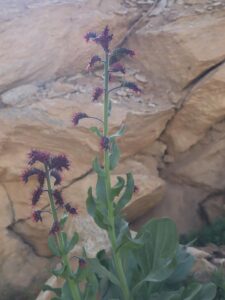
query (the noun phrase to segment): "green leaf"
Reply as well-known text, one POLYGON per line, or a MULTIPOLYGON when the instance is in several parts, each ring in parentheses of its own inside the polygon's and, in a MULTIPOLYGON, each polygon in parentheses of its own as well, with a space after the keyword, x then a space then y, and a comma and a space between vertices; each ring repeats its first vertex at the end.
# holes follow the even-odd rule
POLYGON ((62 293, 61 300, 73 300, 73 298, 70 291, 69 285, 67 281, 66 280, 62 288, 62 293))
POLYGON ((111 191, 112 197, 113 199, 118 196, 119 196, 120 193, 124 187, 125 183, 125 182, 124 178, 123 178, 119 176, 117 176, 117 183, 112 187, 111 191))
POLYGON ((93 162, 92 165, 94 171, 100 176, 105 176, 104 170, 100 165, 97 157, 96 157, 93 162))
POLYGON ((96 209, 95 215, 94 218, 96 224, 101 228, 105 230, 108 230, 111 226, 107 219, 105 215, 103 215, 100 211, 96 209))
POLYGON ((75 232, 72 238, 67 244, 66 248, 66 252, 69 253, 74 247, 78 242, 79 238, 79 236, 77 232, 75 232))
POLYGON ((48 246, 53 255, 60 257, 61 255, 59 250, 58 247, 55 237, 56 236, 50 235, 48 238, 48 246))
POLYGON ((110 170, 116 169, 115 168, 117 165, 119 161, 120 157, 120 151, 118 146, 115 140, 113 139, 111 143, 111 152, 109 156, 110 168, 110 170))
POLYGON ((116 137, 120 137, 123 136, 126 129, 126 126, 123 124, 119 130, 114 134, 109 137, 111 141, 115 139, 116 137))
POLYGON ((176 263, 175 256, 177 251, 178 243, 178 238, 175 223, 171 220, 167 218, 163 218, 159 219, 153 219, 142 227, 136 238, 143 237, 144 246, 136 252, 136 258, 141 269, 143 274, 146 274, 145 278, 141 279, 139 283, 138 282, 132 291, 135 294, 145 282, 161 282, 167 279, 174 271, 176 267, 176 263))
POLYGON ((88 196, 86 202, 87 210, 90 216, 91 215, 94 219, 96 208, 96 206, 95 199, 92 192, 92 187, 89 187, 88 192, 88 196))
POLYGON ((198 295, 198 294, 201 289, 201 285, 197 283, 193 283, 191 284, 187 287, 182 295, 183 299, 186 300, 193 300, 196 298, 194 297, 198 295))
POLYGON ((127 178, 126 188, 123 194, 119 200, 116 206, 115 214, 118 214, 121 210, 131 199, 133 194, 134 188, 134 181, 133 177, 131 173, 126 174, 127 178))
POLYGON ((54 292, 57 296, 61 296, 61 288, 54 288, 46 284, 45 284, 42 289, 44 291, 49 291, 54 292))
POLYGON ((216 285, 212 283, 206 283, 208 284, 204 284, 201 289, 197 296, 193 299, 196 300, 213 300, 215 298, 217 291, 216 285))
POLYGON ((60 228, 62 228, 63 229, 66 222, 68 218, 68 214, 66 213, 64 213, 60 219, 59 224, 60 222, 60 228))
POLYGON ((67 245, 67 234, 65 232, 61 232, 61 236, 63 241, 64 248, 66 249, 67 245))
POLYGON ((186 252, 185 247, 184 247, 181 245, 180 244, 177 251, 176 258, 177 266, 173 273, 170 277, 168 281, 168 283, 177 283, 182 281, 186 279, 188 275, 189 275, 194 263, 194 257, 188 253, 186 252))
POLYGON ((98 260, 99 259, 90 259, 89 261, 90 267, 100 278, 104 278, 105 277, 109 279, 112 283, 118 286, 120 286, 120 284, 118 280, 115 275, 108 270, 102 265, 100 263, 98 260))
POLYGON ((97 127, 92 127, 91 126, 90 131, 94 133, 99 137, 100 137, 101 139, 102 135, 100 131, 97 127))

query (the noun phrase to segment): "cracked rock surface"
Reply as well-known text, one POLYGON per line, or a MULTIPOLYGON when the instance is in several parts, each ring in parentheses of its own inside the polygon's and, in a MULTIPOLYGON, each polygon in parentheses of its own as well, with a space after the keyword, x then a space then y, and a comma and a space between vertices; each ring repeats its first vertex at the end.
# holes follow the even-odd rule
MULTIPOLYGON (((224 5, 210 5, 209 1, 137 1, 130 0, 122 1, 99 0, 85 1, 42 1, 0 1, 3 9, 0 15, 0 78, 0 207, 1 211, 0 224, 0 281, 1 300, 25 300, 29 295, 25 295, 28 288, 36 295, 43 281, 49 276, 48 268, 54 264, 47 246, 47 237, 51 220, 46 216, 42 224, 35 224, 30 220, 31 209, 30 198, 35 181, 23 186, 20 180, 20 175, 26 165, 26 154, 32 148, 67 154, 71 162, 71 170, 65 173, 63 191, 66 200, 78 208, 79 216, 71 219, 67 227, 69 235, 76 229, 82 239, 73 253, 79 253, 84 245, 90 255, 94 255, 99 248, 108 247, 106 234, 98 229, 87 214, 85 206, 87 187, 95 185, 96 178, 90 167, 93 159, 99 151, 98 142, 88 128, 97 124, 92 120, 84 120, 78 127, 72 128, 71 119, 73 113, 82 111, 98 117, 102 115, 102 103, 92 104, 91 99, 93 88, 101 84, 102 74, 100 69, 88 75, 84 71, 91 55, 95 54, 96 47, 85 43, 83 36, 87 31, 100 29, 108 23, 115 35, 114 46, 122 45, 135 50, 137 54, 134 60, 127 60, 127 80, 135 81, 145 91, 140 95, 135 95, 128 90, 118 91, 112 94, 113 110, 110 127, 112 132, 118 129, 123 121, 127 128, 125 136, 119 143, 122 152, 121 163, 114 173, 113 177, 132 171, 139 190, 128 207, 123 211, 134 230, 152 216, 169 216, 175 220, 181 233, 209 222, 222 212, 213 204, 223 205, 225 152, 225 101, 224 97, 225 81, 225 66, 224 5)), ((43 293, 38 299, 48 299, 49 294, 43 293)), ((48 203, 43 198, 41 206, 48 203)))

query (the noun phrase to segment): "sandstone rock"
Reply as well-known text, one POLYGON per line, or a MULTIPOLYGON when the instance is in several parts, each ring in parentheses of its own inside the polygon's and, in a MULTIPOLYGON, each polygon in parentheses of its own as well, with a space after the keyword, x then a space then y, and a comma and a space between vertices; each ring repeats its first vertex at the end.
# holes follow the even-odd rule
POLYGON ((225 103, 223 95, 225 91, 225 67, 221 66, 216 73, 197 86, 196 89, 192 90, 183 107, 176 115, 166 131, 166 138, 172 151, 178 152, 182 152, 186 151, 204 137, 209 128, 225 118, 225 103))
POLYGON ((101 30, 106 24, 110 24, 111 30, 116 32, 114 44, 122 38, 129 26, 129 22, 135 18, 135 14, 129 14, 127 18, 112 13, 120 5, 120 1, 114 1, 113 5, 106 1, 106 5, 99 9, 97 1, 93 1, 76 2, 72 4, 48 5, 30 10, 20 18, 16 17, 1 23, 1 32, 0 37, 2 44, 0 51, 0 73, 1 79, 0 92, 24 83, 30 83, 34 81, 44 82, 46 80, 64 75, 71 75, 82 70, 84 70, 90 57, 96 52, 97 47, 87 45, 83 38, 86 32, 93 30, 101 30), (32 31, 26 29, 32 27, 32 31))
POLYGON ((8 106, 23 106, 31 104, 37 100, 38 98, 38 87, 34 85, 28 84, 30 85, 24 85, 10 90, 6 92, 1 95, 2 103, 3 103, 8 106))

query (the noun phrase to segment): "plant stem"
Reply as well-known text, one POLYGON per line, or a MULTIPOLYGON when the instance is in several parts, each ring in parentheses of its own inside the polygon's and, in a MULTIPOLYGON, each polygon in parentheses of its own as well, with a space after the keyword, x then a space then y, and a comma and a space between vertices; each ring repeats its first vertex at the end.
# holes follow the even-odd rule
MULTIPOLYGON (((113 203, 111 195, 111 188, 110 171, 109 150, 104 150, 104 159, 105 181, 106 191, 107 197, 108 213, 108 217, 111 227, 108 231, 109 238, 111 242, 113 257, 117 274, 119 278, 120 285, 123 295, 123 300, 131 300, 126 278, 124 272, 122 264, 121 258, 118 252, 116 252, 116 240, 115 225, 114 210, 113 203)), ((109 57, 107 51, 105 55, 104 72, 104 136, 108 136, 108 132, 109 102, 109 57)))
MULTIPOLYGON (((72 270, 69 261, 68 256, 65 252, 65 247, 63 239, 61 229, 56 235, 56 239, 61 255, 62 260, 67 272, 67 277, 66 279, 68 283, 72 297, 73 300, 81 300, 81 298, 79 288, 76 283, 74 283, 72 279, 70 277, 72 273, 72 270)), ((48 194, 50 202, 51 209, 53 218, 53 221, 59 223, 59 221, 57 213, 57 209, 56 209, 53 197, 51 183, 50 177, 49 170, 47 165, 45 165, 45 169, 47 181, 48 194)))

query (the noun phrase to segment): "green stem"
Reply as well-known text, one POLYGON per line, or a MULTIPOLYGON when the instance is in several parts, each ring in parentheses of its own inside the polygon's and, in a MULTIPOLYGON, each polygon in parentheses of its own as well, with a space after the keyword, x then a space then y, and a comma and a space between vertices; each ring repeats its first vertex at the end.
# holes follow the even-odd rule
MULTIPOLYGON (((111 196, 111 188, 110 171, 109 150, 104 150, 104 159, 105 181, 106 191, 107 197, 108 213, 108 217, 111 227, 108 231, 109 238, 111 242, 114 261, 117 274, 119 279, 120 285, 123 295, 123 300, 131 300, 130 293, 128 287, 126 278, 124 272, 120 255, 116 250, 116 241, 115 224, 114 211, 113 202, 111 196)), ((104 136, 108 136, 108 127, 109 121, 108 123, 109 111, 109 56, 107 52, 106 53, 104 67, 104 136)))
MULTIPOLYGON (((62 234, 61 230, 60 232, 56 234, 56 239, 58 247, 62 256, 61 255, 62 260, 67 272, 67 280, 73 300, 81 300, 80 292, 78 286, 73 281, 70 277, 72 273, 72 270, 69 261, 68 256, 65 252, 65 247, 62 235, 62 234)), ((47 165, 45 165, 45 169, 47 182, 48 193, 53 219, 53 221, 59 223, 59 221, 57 213, 57 209, 56 209, 53 197, 51 183, 49 170, 47 165)))

